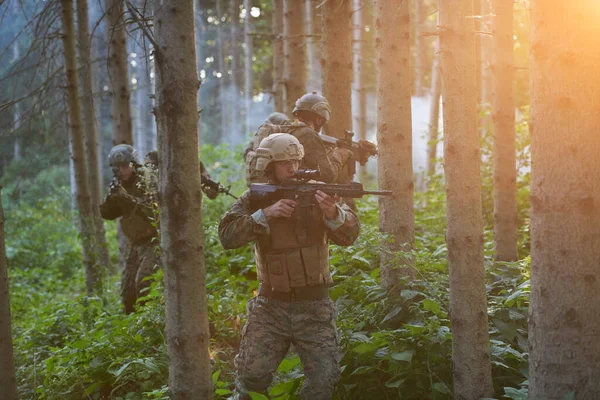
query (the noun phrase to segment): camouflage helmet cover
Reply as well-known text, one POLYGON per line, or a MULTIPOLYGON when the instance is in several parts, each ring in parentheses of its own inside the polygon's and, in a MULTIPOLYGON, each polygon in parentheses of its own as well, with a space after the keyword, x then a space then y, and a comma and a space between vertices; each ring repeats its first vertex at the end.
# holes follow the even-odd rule
POLYGON ((138 163, 137 156, 137 152, 132 146, 125 144, 121 144, 113 147, 110 151, 108 156, 109 166, 114 167, 120 165, 132 163, 138 163))
POLYGON ((277 125, 281 125, 285 123, 285 121, 289 120, 289 118, 286 114, 279 112, 272 112, 267 118, 265 122, 277 125))
POLYGON ((296 115, 296 112, 302 110, 314 113, 322 117, 327 121, 330 119, 331 109, 328 102, 327 102, 326 98, 314 91, 313 92, 305 94, 296 101, 295 106, 293 110, 293 114, 296 115))
POLYGON ((271 162, 293 160, 301 161, 304 156, 304 149, 296 137, 292 135, 284 133, 275 133, 262 140, 259 146, 256 150, 256 171, 264 171, 271 162))

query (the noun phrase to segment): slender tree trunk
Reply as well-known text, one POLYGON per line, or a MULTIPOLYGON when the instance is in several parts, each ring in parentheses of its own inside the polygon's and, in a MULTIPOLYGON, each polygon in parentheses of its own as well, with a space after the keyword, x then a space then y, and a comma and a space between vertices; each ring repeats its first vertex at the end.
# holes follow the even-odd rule
POLYGON ((430 111, 429 134, 427 152, 427 175, 430 177, 434 175, 436 170, 437 150, 439 138, 439 119, 441 88, 442 84, 439 57, 439 39, 437 40, 432 69, 431 96, 430 111))
POLYGON ((321 18, 321 8, 318 6, 323 2, 319 0, 305 0, 305 11, 306 29, 305 27, 307 50, 307 64, 308 70, 307 87, 307 91, 313 91, 322 92, 322 74, 320 62, 321 34, 321 29, 322 25, 321 18))
POLYGON ((126 143, 133 145, 132 119, 131 115, 127 49, 126 42, 126 35, 123 15, 124 13, 123 0, 106 0, 106 12, 109 29, 107 29, 109 48, 109 60, 108 58, 110 84, 112 97, 111 106, 113 117, 113 145, 126 143))
POLYGON ((274 39, 273 46, 273 91, 275 110, 279 112, 284 112, 290 116, 291 110, 288 109, 285 81, 285 60, 283 23, 284 7, 283 0, 272 0, 273 10, 272 22, 274 39))
POLYGON ((244 90, 245 105, 244 103, 245 115, 245 121, 243 135, 244 139, 248 135, 251 129, 251 125, 250 121, 252 100, 253 96, 253 75, 252 71, 253 43, 251 32, 252 27, 250 11, 251 9, 251 0, 244 0, 244 8, 246 11, 246 15, 244 23, 245 45, 244 81, 245 85, 244 90))
POLYGON ((567 398, 590 400, 600 399, 600 328, 598 287, 600 283, 600 161, 599 111, 600 80, 596 79, 600 56, 598 49, 600 8, 596 0, 570 2, 551 0, 536 0, 531 2, 531 46, 530 51, 532 188, 531 245, 531 299, 529 325, 530 354, 529 373, 529 399, 534 400, 561 400, 567 398))
POLYGON ((94 239, 94 247, 99 261, 104 268, 110 268, 110 261, 103 220, 100 215, 99 206, 102 200, 102 193, 97 148, 98 150, 98 138, 94 110, 93 87, 91 59, 91 38, 89 32, 89 17, 87 0, 76 0, 76 4, 80 66, 82 113, 85 132, 85 149, 91 204, 92 216, 95 228, 94 239))
MULTIPOLYGON (((492 67, 491 69, 493 54, 493 40, 491 35, 481 34, 481 101, 488 106, 492 104, 492 67)), ((492 16, 490 1, 493 0, 474 0, 476 1, 480 1, 480 12, 481 16, 480 31, 485 32, 492 32, 491 26, 492 16)), ((486 125, 489 129, 490 121, 486 121, 486 125)))
POLYGON ((494 157, 494 221, 496 260, 503 261, 514 261, 518 259, 517 248, 517 227, 516 182, 517 177, 516 162, 514 85, 513 73, 514 69, 513 42, 513 0, 494 0, 495 27, 494 44, 493 91, 494 157))
POLYGON ((9 286, 5 243, 4 224, 5 218, 0 196, 0 361, 0 387, 5 400, 17 400, 16 379, 13 352, 11 321, 9 286))
POLYGON ((305 35, 305 7, 299 4, 299 1, 289 0, 284 0, 284 22, 283 26, 285 39, 284 43, 285 63, 285 80, 287 96, 287 107, 288 113, 293 110, 296 100, 306 93, 307 65, 305 35))
POLYGON ((158 46, 156 58, 157 80, 157 115, 160 153, 159 188, 162 259, 166 292, 166 329, 169 360, 169 385, 172 398, 176 400, 191 399, 213 399, 209 352, 210 339, 208 326, 204 261, 204 241, 202 224, 200 174, 197 129, 198 120, 196 94, 199 86, 195 52, 193 4, 192 0, 172 0, 155 6, 155 34, 158 46))
POLYGON ((221 118, 220 137, 227 140, 230 140, 230 143, 235 143, 235 140, 233 130, 229 127, 228 120, 229 109, 228 108, 226 98, 227 86, 228 78, 226 65, 223 51, 224 43, 223 37, 224 33, 222 28, 223 22, 222 0, 216 0, 216 11, 218 23, 216 26, 217 32, 217 66, 218 72, 222 74, 218 77, 219 99, 220 108, 219 113, 221 118))
POLYGON ((446 236, 450 274, 450 311, 453 342, 452 349, 454 388, 454 398, 468 400, 491 396, 492 390, 486 295, 485 289, 483 255, 483 221, 481 196, 479 135, 477 131, 476 88, 473 78, 475 71, 475 46, 474 29, 472 0, 440 0, 439 12, 441 29, 440 42, 444 128, 444 164, 447 189, 447 214, 448 226, 446 236))
POLYGON ((229 89, 231 105, 230 104, 231 116, 231 131, 239 129, 239 112, 240 108, 239 101, 240 90, 242 83, 240 67, 239 34, 238 35, 239 30, 240 0, 231 0, 230 3, 231 25, 230 39, 231 45, 231 71, 232 75, 229 79, 230 88, 229 89))
POLYGON ((76 51, 76 41, 74 27, 74 13, 72 0, 60 0, 62 14, 64 58, 67 81, 67 104, 70 126, 70 142, 72 151, 71 156, 73 160, 80 223, 83 257, 86 273, 87 295, 100 294, 102 290, 101 270, 98 265, 93 241, 95 230, 90 192, 88 181, 84 142, 85 138, 81 121, 81 109, 78 92, 79 84, 77 74, 76 51))
POLYGON ((420 97, 424 95, 424 87, 423 82, 424 66, 425 48, 422 36, 421 38, 422 25, 424 21, 424 7, 423 0, 414 0, 414 11, 415 15, 414 26, 414 49, 415 53, 414 78, 414 92, 416 96, 420 97))
POLYGON ((352 62, 352 5, 351 0, 329 0, 320 6, 323 10, 322 25, 322 47, 321 62, 323 77, 323 93, 332 108, 331 118, 324 128, 326 135, 342 138, 345 130, 351 128, 352 124, 351 88, 353 71, 352 62))
POLYGON ((379 199, 380 209, 380 230, 390 235, 394 239, 392 243, 385 241, 381 245, 391 252, 381 253, 381 278, 382 286, 389 290, 398 289, 402 276, 412 276, 411 259, 403 256, 401 265, 397 265, 398 251, 410 251, 414 242, 414 213, 413 198, 414 182, 412 160, 411 86, 410 61, 410 13, 408 2, 404 0, 378 0, 376 4, 376 43, 378 108, 377 113, 377 138, 379 151, 378 162, 378 182, 380 188, 394 191, 394 196, 379 199))
MULTIPOLYGON (((20 161, 22 157, 21 134, 19 131, 21 124, 21 104, 18 102, 13 105, 13 135, 14 139, 13 150, 13 159, 16 161, 20 161)), ((19 40, 14 40, 12 47, 13 52, 12 59, 13 63, 17 62, 20 58, 19 40)), ((12 8, 13 18, 17 18, 21 11, 21 7, 19 2, 15 1, 12 4, 13 10, 12 8)))
MULTIPOLYGON (((366 79, 366 41, 365 28, 368 11, 367 12, 364 0, 354 0, 353 7, 353 62, 354 66, 353 71, 354 97, 353 95, 354 115, 354 131, 358 134, 358 138, 362 140, 367 140, 367 98, 365 85, 366 79)), ((366 165, 361 165, 359 175, 363 182, 366 175, 366 165)))

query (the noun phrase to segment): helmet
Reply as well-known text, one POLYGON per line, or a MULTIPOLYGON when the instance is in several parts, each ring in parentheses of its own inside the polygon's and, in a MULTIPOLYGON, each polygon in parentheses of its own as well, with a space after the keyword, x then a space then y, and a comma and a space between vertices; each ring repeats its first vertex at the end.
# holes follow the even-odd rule
POLYGON ((137 152, 132 146, 125 144, 121 144, 113 147, 110 151, 108 156, 109 166, 114 167, 124 164, 134 163, 137 164, 137 152))
POLYGON ((285 121, 289 120, 288 116, 287 115, 280 112, 272 112, 267 118, 265 122, 277 125, 283 125, 285 121))
POLYGON ((293 110, 293 114, 296 115, 296 112, 302 110, 311 112, 316 114, 322 117, 327 121, 330 119, 331 109, 328 102, 323 96, 318 94, 317 92, 313 91, 302 96, 296 101, 295 106, 293 110))
POLYGON ((304 156, 304 149, 296 137, 292 135, 284 133, 275 133, 262 140, 259 146, 256 150, 256 171, 264 171, 271 162, 293 160, 301 161, 304 156))

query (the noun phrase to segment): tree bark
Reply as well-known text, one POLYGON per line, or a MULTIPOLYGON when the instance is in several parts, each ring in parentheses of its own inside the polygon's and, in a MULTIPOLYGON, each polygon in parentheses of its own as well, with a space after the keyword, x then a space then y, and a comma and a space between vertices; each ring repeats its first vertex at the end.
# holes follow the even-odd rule
MULTIPOLYGON (((492 69, 491 67, 493 55, 493 41, 492 36, 484 34, 480 34, 481 52, 481 102, 486 105, 490 106, 492 103, 492 95, 493 91, 492 84, 492 69)), ((492 16, 490 1, 493 0, 474 0, 476 1, 480 1, 480 9, 481 19, 479 19, 480 23, 480 31, 485 32, 491 32, 492 30, 491 26, 492 16)), ((484 127, 489 127, 490 121, 485 121, 484 127)))
POLYGON ((286 98, 285 75, 285 67, 284 34, 283 30, 284 0, 272 0, 273 12, 272 19, 273 33, 274 37, 273 46, 273 91, 275 111, 282 112, 290 116, 291 110, 288 110, 286 98))
POLYGON ((252 28, 250 11, 251 9, 251 0, 244 0, 244 8, 246 11, 246 16, 244 22, 245 45, 245 49, 244 53, 245 57, 244 70, 244 99, 245 119, 243 135, 245 138, 250 132, 251 126, 250 117, 253 94, 253 72, 252 70, 253 42, 251 34, 251 28, 252 28))
POLYGON ((516 166, 515 119, 514 88, 513 23, 513 0, 494 0, 495 23, 494 46, 494 62, 492 70, 493 94, 492 98, 493 102, 494 150, 494 218, 495 244, 495 258, 499 261, 514 261, 518 259, 517 248, 517 219, 516 186, 517 173, 516 166))
POLYGON ((60 0, 63 28, 62 38, 64 50, 64 60, 66 73, 67 103, 70 131, 71 156, 74 166, 77 205, 79 212, 83 259, 86 270, 86 277, 87 295, 101 294, 102 288, 101 270, 97 262, 97 256, 93 241, 95 230, 90 191, 88 181, 84 135, 81 119, 81 107, 79 99, 79 85, 77 73, 75 29, 74 28, 74 13, 72 0, 60 0))
POLYGON ((98 139, 94 107, 92 70, 91 63, 91 37, 89 33, 89 16, 87 0, 76 0, 76 8, 78 25, 78 41, 80 64, 82 114, 85 132, 85 149, 91 205, 92 216, 95 228, 94 237, 94 249, 101 264, 105 269, 111 266, 103 221, 100 215, 99 206, 102 200, 102 194, 99 165, 97 149, 98 149, 98 139))
POLYGON ((427 173, 428 177, 432 177, 435 173, 436 167, 438 140, 439 142, 439 118, 441 90, 442 83, 441 78, 439 48, 439 38, 436 43, 436 48, 432 66, 430 115, 429 130, 427 153, 427 173))
MULTIPOLYGON (((367 98, 365 85, 366 81, 366 42, 365 27, 368 13, 364 0, 354 0, 353 7, 353 62, 354 66, 353 71, 354 97, 353 95, 354 116, 354 131, 358 134, 358 138, 362 140, 367 140, 367 98)), ((366 165, 361 165, 359 172, 360 180, 363 182, 366 174, 366 165)))
POLYGON ((109 29, 107 29, 109 48, 108 62, 111 93, 111 108, 113 116, 113 145, 122 144, 128 144, 133 145, 133 139, 129 84, 128 63, 124 17, 123 0, 106 0, 106 12, 109 29))
POLYGON ((379 188, 393 191, 395 195, 388 197, 380 197, 380 230, 388 234, 393 238, 393 242, 383 241, 382 245, 387 251, 381 253, 381 282, 383 287, 389 290, 397 289, 403 276, 409 277, 413 275, 412 260, 408 257, 402 257, 401 265, 398 265, 398 251, 410 251, 414 242, 414 212, 413 199, 414 183, 412 159, 412 146, 410 48, 410 13, 408 2, 404 0, 378 0, 375 5, 376 31, 377 89, 377 105, 378 178, 379 188))
POLYGON ((477 131, 476 86, 473 77, 475 73, 475 46, 474 29, 472 0, 440 0, 439 13, 441 30, 440 41, 444 130, 444 163, 446 183, 448 227, 446 237, 450 275, 450 311, 453 342, 452 349, 454 387, 454 398, 468 400, 491 396, 492 389, 487 309, 484 275, 483 240, 483 221, 481 195, 479 135, 477 131))
POLYGON ((5 400, 16 400, 17 396, 12 337, 9 286, 7 264, 5 242, 4 224, 5 218, 0 196, 0 361, 0 386, 5 400))
POLYGON ((240 0, 231 0, 230 4, 231 24, 230 40, 231 44, 231 68, 232 76, 229 80, 230 89, 229 89, 231 105, 231 128, 237 131, 239 127, 239 112, 240 108, 239 101, 239 96, 241 92, 242 78, 241 80, 239 41, 240 0))
POLYGON ((221 118, 220 129, 220 138, 234 142, 235 138, 233 137, 234 133, 233 129, 230 128, 228 122, 229 112, 226 99, 227 95, 227 85, 228 77, 224 54, 224 42, 223 37, 224 33, 222 28, 223 22, 222 0, 216 0, 216 11, 218 23, 216 26, 217 32, 217 68, 221 75, 218 79, 219 95, 219 102, 220 108, 219 113, 221 118))
POLYGON ((172 399, 213 399, 209 353, 210 338, 208 326, 204 261, 204 243, 201 207, 201 195, 197 129, 198 120, 196 95, 199 85, 195 54, 193 0, 172 0, 155 6, 155 34, 158 46, 156 57, 156 92, 160 163, 159 170, 159 189, 162 260, 166 293, 166 331, 169 360, 169 385, 172 399))
POLYGON ((414 46, 415 52, 414 79, 414 92, 416 96, 420 97, 424 95, 423 77, 424 71, 424 58, 426 53, 421 35, 422 27, 424 20, 424 7, 423 0, 414 0, 414 11, 415 15, 414 26, 414 46))
POLYGON ((305 11, 306 27, 305 31, 306 35, 308 76, 307 81, 307 92, 313 91, 322 92, 322 73, 320 63, 321 33, 322 21, 321 8, 318 6, 323 2, 319 0, 305 0, 305 11))
POLYGON ((323 10, 322 25, 322 47, 321 62, 323 77, 323 94, 327 99, 332 110, 330 119, 324 128, 326 135, 342 138, 346 129, 350 129, 352 124, 351 88, 353 71, 352 60, 352 13, 351 0, 329 0, 320 6, 323 10))
POLYGON ((600 9, 596 0, 569 2, 553 0, 536 0, 531 3, 531 45, 530 49, 532 189, 531 240, 531 299, 529 325, 530 354, 529 373, 529 399, 534 400, 562 400, 570 394, 578 400, 600 399, 600 330, 598 286, 600 282, 600 174, 600 136, 598 132, 600 117, 598 110, 600 95, 600 80, 596 79, 600 56, 598 49, 600 9))
POLYGON ((288 115, 293 110, 296 100, 306 93, 307 65, 305 35, 305 7, 300 5, 298 0, 284 0, 284 47, 286 98, 287 103, 286 108, 288 115))

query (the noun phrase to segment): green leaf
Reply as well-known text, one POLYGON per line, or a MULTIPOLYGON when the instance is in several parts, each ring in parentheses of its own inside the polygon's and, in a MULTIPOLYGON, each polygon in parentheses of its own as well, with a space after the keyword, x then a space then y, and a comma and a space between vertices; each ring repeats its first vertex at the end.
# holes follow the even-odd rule
POLYGON ((419 292, 414 290, 402 290, 400 294, 402 298, 409 300, 413 298, 419 294, 419 292))
POLYGON ((354 352, 360 354, 362 354, 375 351, 379 348, 378 347, 375 343, 360 343, 360 344, 356 346, 351 350, 354 352))
POLYGON ((382 321, 382 323, 387 321, 395 317, 401 312, 403 308, 400 306, 398 306, 394 308, 389 312, 387 314, 382 321))
POLYGON ((506 397, 513 400, 528 400, 528 394, 522 389, 517 389, 510 387, 504 387, 505 394, 505 398, 506 397))
POLYGON ((440 317, 445 317, 446 315, 441 309, 439 304, 436 302, 432 300, 428 299, 424 299, 423 302, 424 309, 429 311, 440 317))
POLYGON ((300 365, 300 358, 297 356, 295 356, 291 358, 286 358, 282 361, 277 370, 277 372, 283 373, 291 371, 291 370, 300 365))
POLYGON ((413 350, 408 350, 403 352, 397 353, 393 353, 391 354, 391 358, 397 361, 411 362, 414 352, 413 350))
POLYGON ((222 371, 218 370, 212 374, 212 382, 215 386, 217 382, 221 372, 222 371))
POLYGON ((399 388, 405 381, 405 379, 401 379, 393 381, 391 380, 386 383, 385 386, 391 388, 399 388))
POLYGON ((433 384, 432 387, 434 390, 444 394, 450 394, 450 391, 448 387, 445 383, 441 382, 437 382, 433 384))
POLYGON ((280 396, 284 394, 292 394, 296 386, 296 381, 294 380, 287 380, 289 381, 284 381, 280 382, 274 386, 269 390, 269 396, 280 396))
POLYGON ((232 391, 228 389, 216 389, 215 394, 220 395, 225 395, 232 394, 232 391))
POLYGON ((427 331, 427 327, 425 326, 408 324, 404 324, 405 327, 410 330, 411 334, 413 335, 417 335, 423 333, 427 331))
POLYGON ((357 375, 366 373, 371 371, 375 369, 374 368, 373 366, 362 366, 357 368, 349 375, 357 375))

